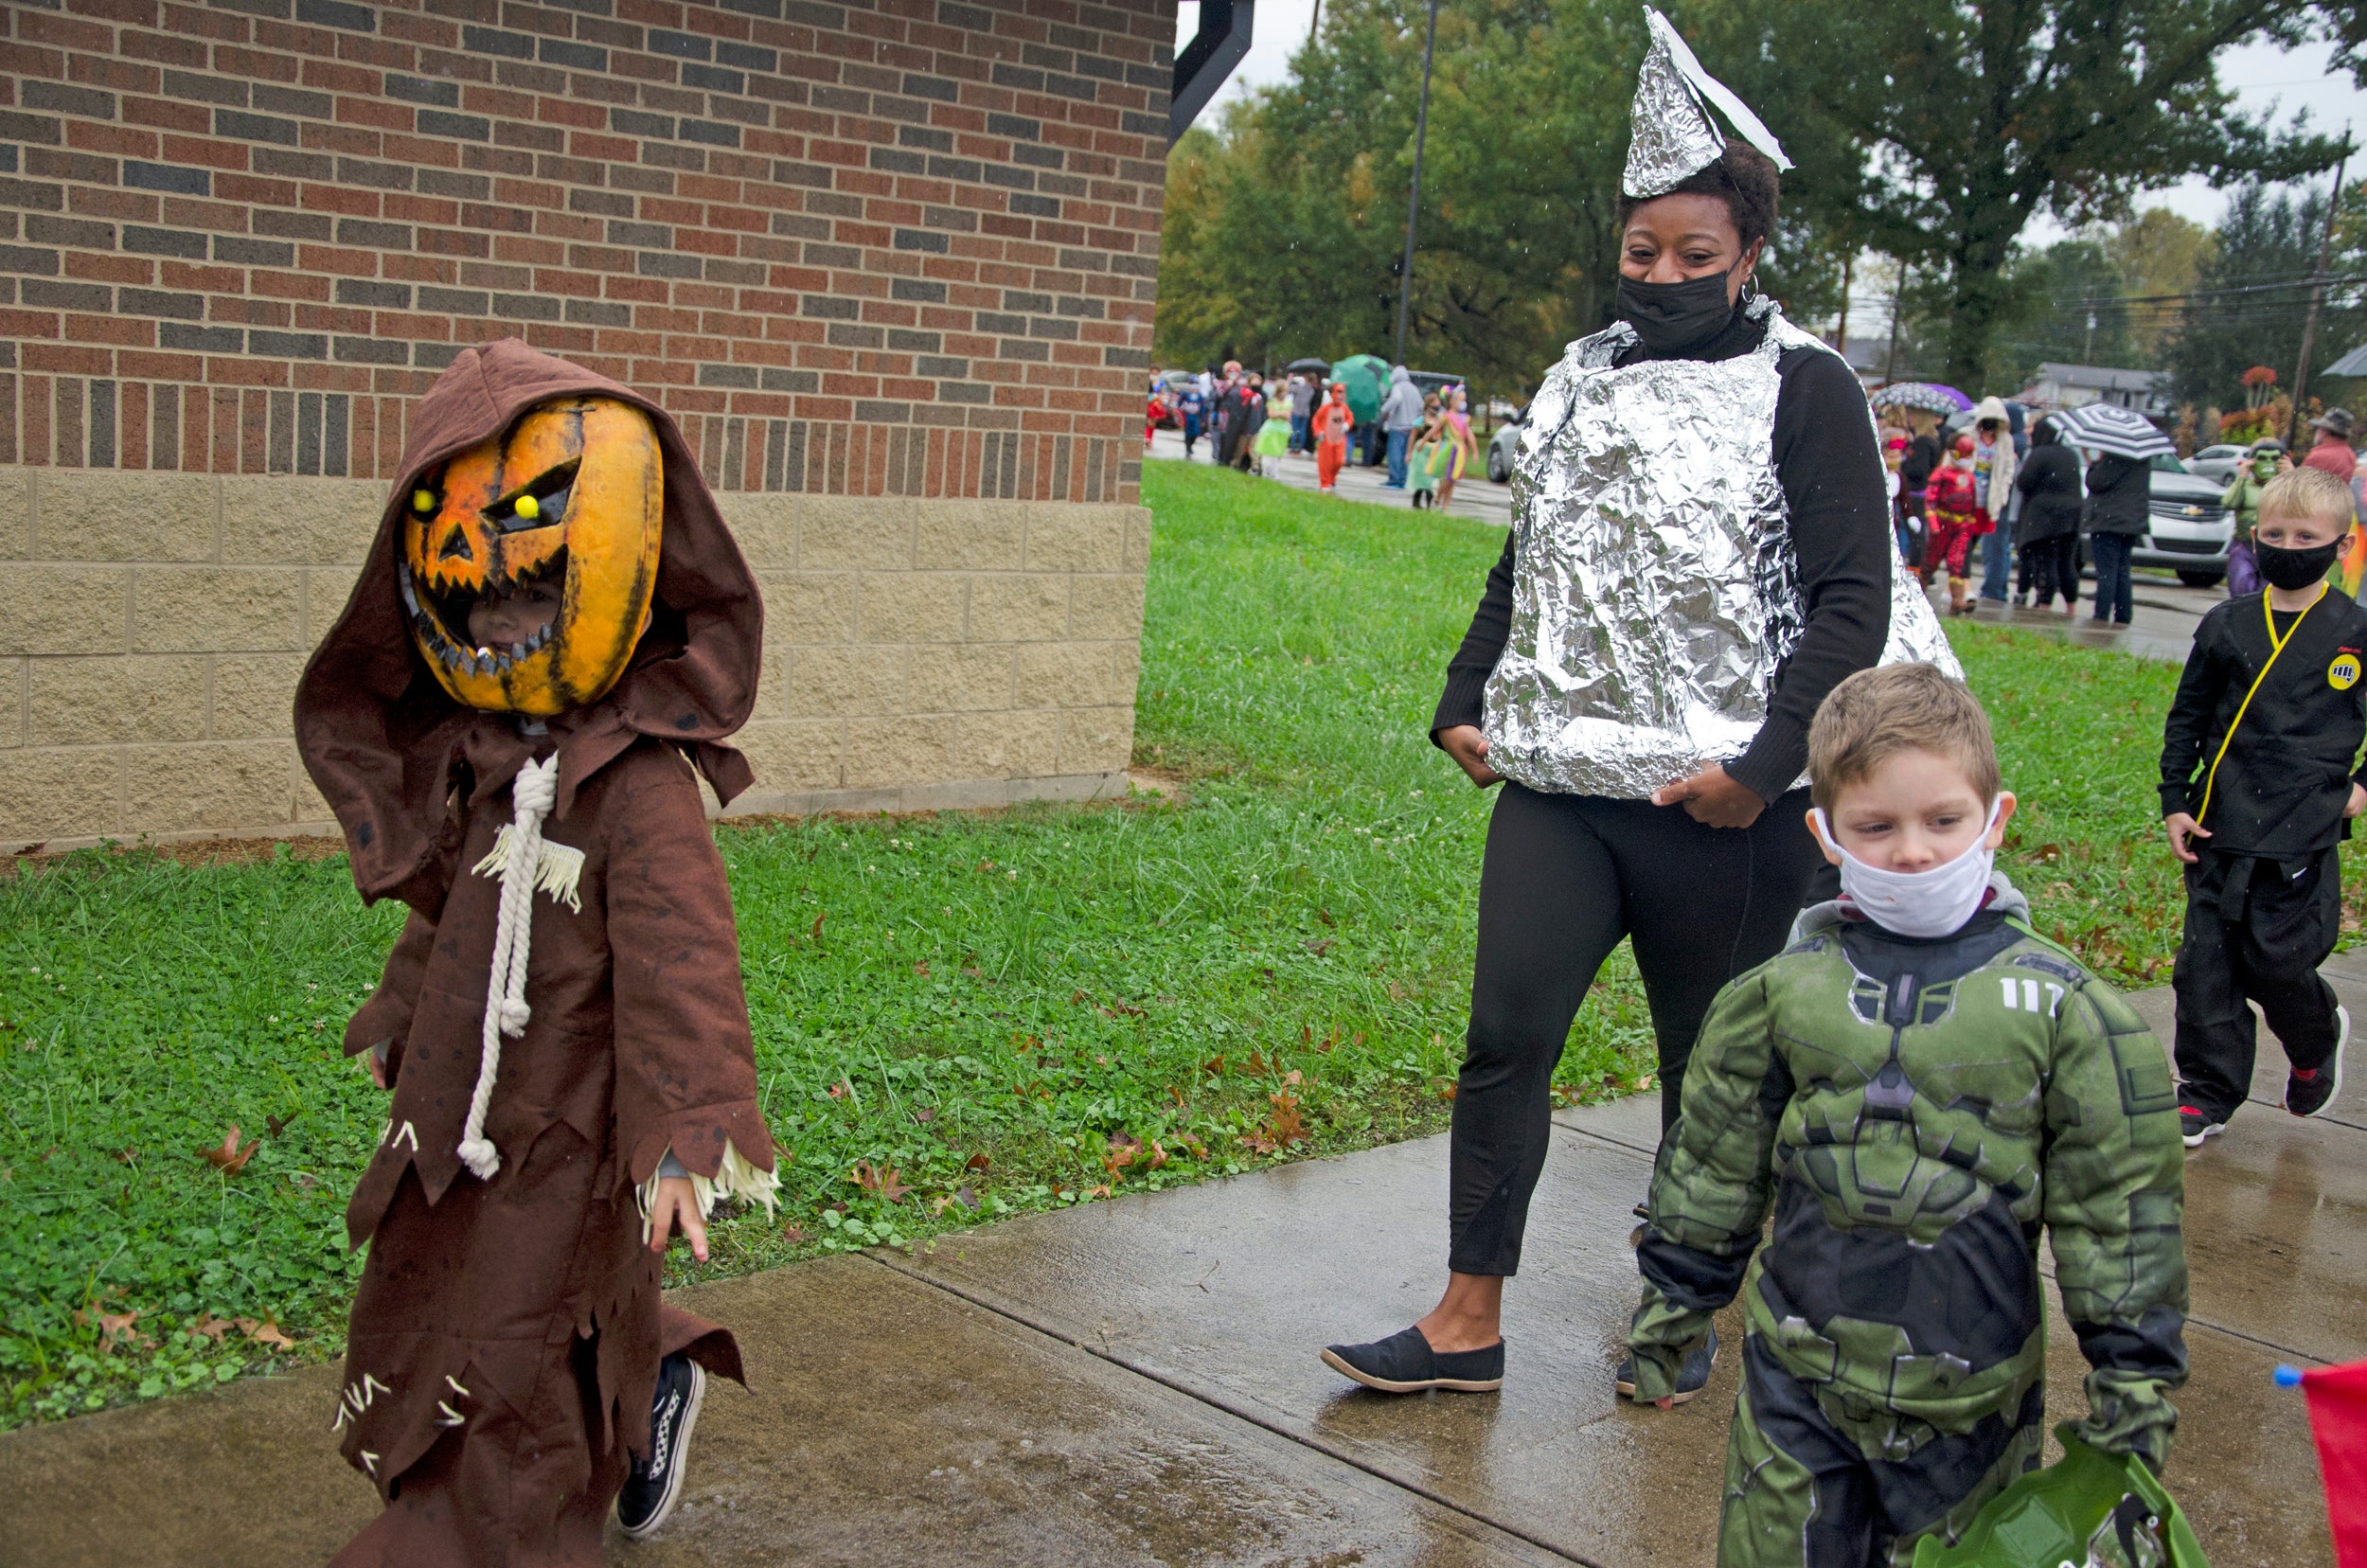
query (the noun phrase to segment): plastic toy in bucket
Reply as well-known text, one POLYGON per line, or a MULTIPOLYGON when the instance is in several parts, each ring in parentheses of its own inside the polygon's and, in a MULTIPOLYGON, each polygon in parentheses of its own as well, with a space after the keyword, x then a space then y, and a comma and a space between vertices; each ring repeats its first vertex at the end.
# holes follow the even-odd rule
POLYGON ((2020 1477, 1980 1511, 1954 1547, 1929 1537, 1918 1543, 1913 1568, 2209 1568, 2198 1542, 2179 1507, 2139 1458, 2109 1455, 2079 1440, 2069 1423, 2056 1429, 2066 1453, 2058 1463, 2020 1477))

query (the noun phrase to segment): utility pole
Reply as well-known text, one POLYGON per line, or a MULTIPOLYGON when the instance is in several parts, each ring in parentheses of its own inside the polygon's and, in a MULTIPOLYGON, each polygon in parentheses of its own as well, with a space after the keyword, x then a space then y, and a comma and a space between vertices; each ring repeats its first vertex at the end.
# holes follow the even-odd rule
POLYGON ((1855 254, 1845 257, 1841 280, 1840 298, 1834 347, 1847 361, 1847 327, 1849 315, 1851 276, 1855 254))
POLYGON ((2305 315, 2295 379, 2287 441, 2287 451, 2297 448, 2316 330, 2347 161, 2347 151, 2338 166, 2330 194, 2326 221, 2305 315))
POLYGON ((1414 157, 1405 243, 1398 287, 1399 297, 1394 364, 1404 365, 1421 181, 1421 173, 1437 15, 1438 0, 1429 0, 1427 31, 1423 58, 1422 82, 1417 116, 1416 141, 1414 157))
POLYGON ((1888 352, 1885 359, 1884 381, 1886 384, 1895 381, 1895 366, 1904 294, 1907 286, 1908 269, 1904 260, 1897 260, 1892 297, 1888 352))
POLYGON ((1322 0, 1315 0, 1311 9, 1308 46, 1312 47, 1316 41, 1320 19, 1322 0))

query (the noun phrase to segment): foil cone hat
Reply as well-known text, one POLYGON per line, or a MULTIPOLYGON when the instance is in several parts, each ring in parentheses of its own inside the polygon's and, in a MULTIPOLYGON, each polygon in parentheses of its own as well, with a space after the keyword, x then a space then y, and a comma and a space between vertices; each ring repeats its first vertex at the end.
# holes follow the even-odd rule
POLYGON ((1665 193, 1721 156, 1727 138, 1717 124, 1717 115, 1784 171, 1793 167, 1772 134, 1738 97, 1705 71, 1677 30, 1659 10, 1646 7, 1649 44, 1639 76, 1631 110, 1632 139, 1621 188, 1630 198, 1646 199, 1665 193))

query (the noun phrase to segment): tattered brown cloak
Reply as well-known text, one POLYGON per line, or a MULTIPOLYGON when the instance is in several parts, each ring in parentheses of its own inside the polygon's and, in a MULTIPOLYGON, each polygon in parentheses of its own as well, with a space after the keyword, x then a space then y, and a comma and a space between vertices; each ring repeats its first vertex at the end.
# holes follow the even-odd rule
POLYGON ((722 742, 750 714, 759 668, 761 612, 756 586, 670 418, 629 389, 507 340, 461 354, 418 404, 404 462, 351 599, 309 665, 295 700, 299 750, 346 832, 360 892, 412 906, 379 989, 346 1030, 349 1054, 385 1043, 393 1096, 377 1150, 347 1208, 350 1239, 370 1242, 335 1422, 347 1458, 375 1481, 387 1507, 336 1559, 338 1565, 598 1565, 605 1519, 635 1447, 647 1447, 657 1362, 679 1348, 727 1377, 741 1370, 729 1333, 664 1307, 634 1200, 670 1149, 705 1200, 729 1192, 771 1201, 774 1152, 760 1112, 728 888, 703 813, 698 774, 726 801, 751 781, 745 760, 722 742), (634 472, 653 480, 660 513, 614 531, 607 543, 647 538, 655 557, 644 607, 612 606, 644 630, 604 690, 559 659, 531 683, 472 668, 472 686, 430 666, 398 563, 407 518, 433 520, 465 490, 475 520, 452 519, 482 548, 525 495, 560 519, 510 570, 586 569, 577 533, 587 473, 614 477, 628 502, 634 472), (482 1062, 514 780, 526 763, 557 760, 532 875, 529 965, 481 1120, 490 1176, 472 1174, 459 1151, 482 1062))

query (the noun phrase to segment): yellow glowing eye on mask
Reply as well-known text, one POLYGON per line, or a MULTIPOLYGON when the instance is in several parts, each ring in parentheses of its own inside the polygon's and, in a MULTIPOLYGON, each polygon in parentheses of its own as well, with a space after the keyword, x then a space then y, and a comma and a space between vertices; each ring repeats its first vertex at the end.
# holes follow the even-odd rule
POLYGON ((453 457, 413 492, 414 513, 405 517, 398 579, 414 642, 437 680, 456 701, 475 708, 546 716, 593 704, 615 686, 650 616, 661 543, 663 461, 653 423, 638 407, 612 399, 572 396, 532 408, 507 432, 453 457), (557 589, 558 608, 521 641, 482 648, 468 628, 472 612, 482 599, 507 600, 534 584, 557 589))

